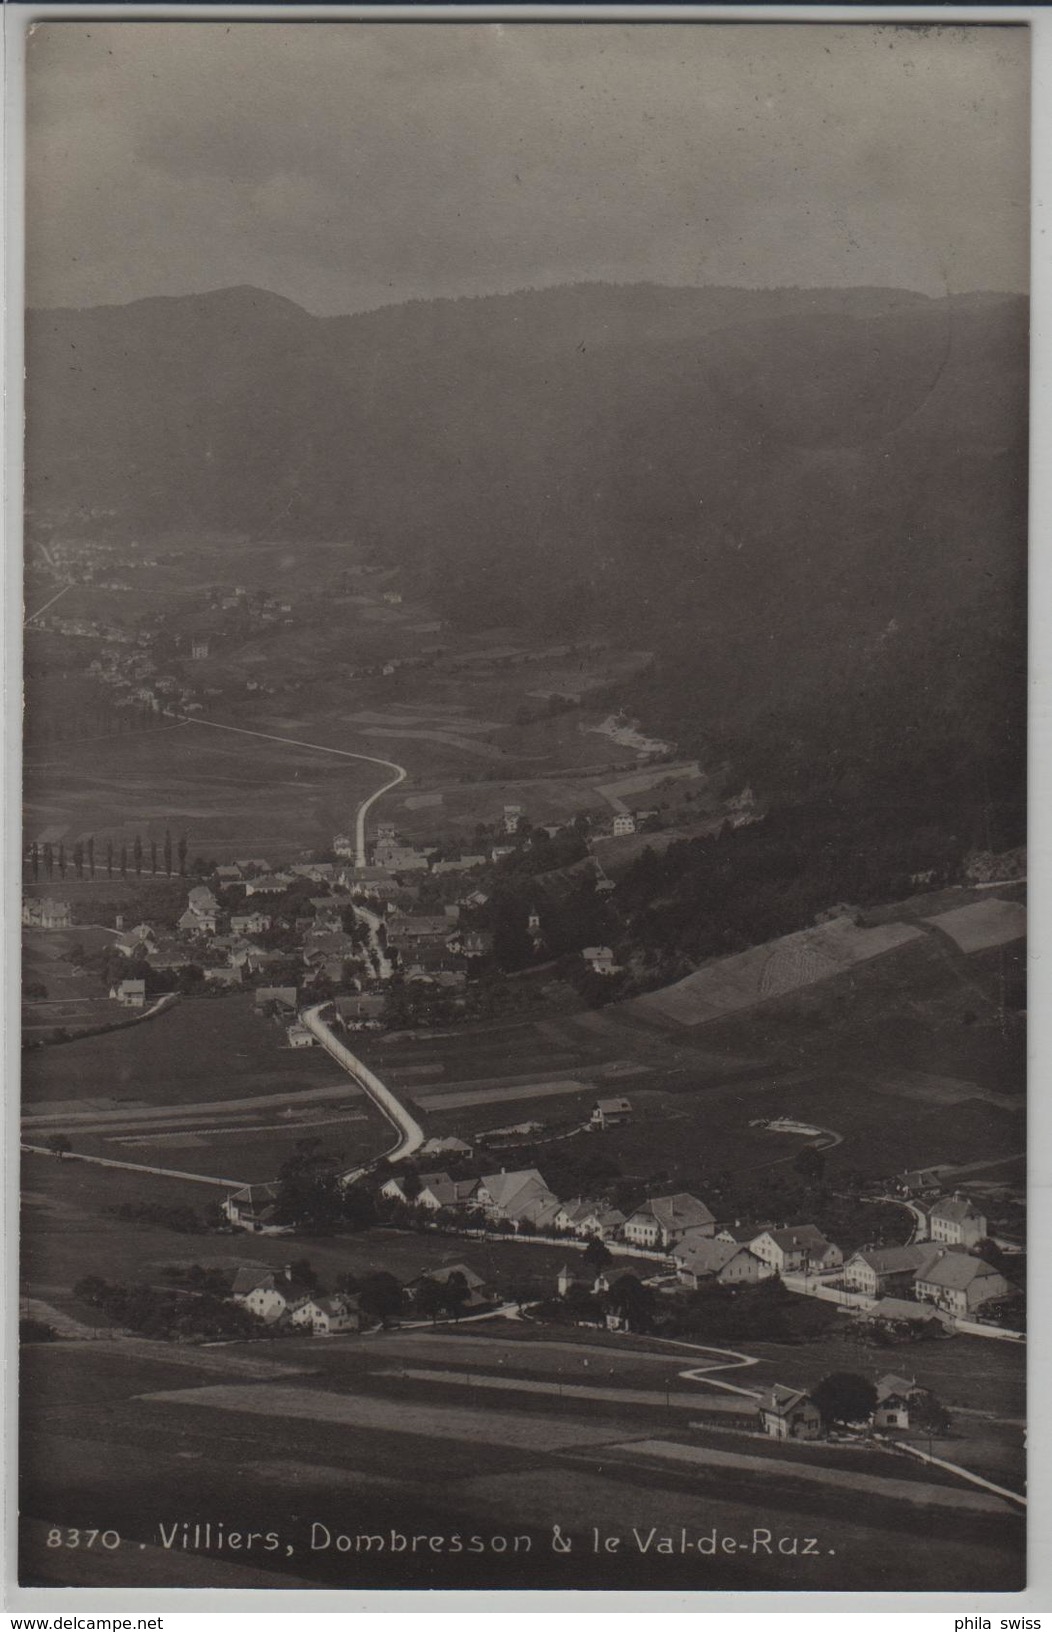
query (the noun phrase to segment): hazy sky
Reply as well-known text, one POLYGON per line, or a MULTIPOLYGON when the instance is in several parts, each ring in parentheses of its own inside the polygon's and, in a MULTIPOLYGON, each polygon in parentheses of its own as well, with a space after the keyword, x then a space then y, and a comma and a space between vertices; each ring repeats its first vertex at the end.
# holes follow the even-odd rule
POLYGON ((488 292, 588 279, 689 284, 902 285, 927 291, 1026 288, 1028 248, 1028 33, 1022 28, 775 25, 101 23, 38 24, 28 44, 28 297, 31 305, 92 304, 250 283, 286 294, 314 312, 348 312, 407 297, 488 292))

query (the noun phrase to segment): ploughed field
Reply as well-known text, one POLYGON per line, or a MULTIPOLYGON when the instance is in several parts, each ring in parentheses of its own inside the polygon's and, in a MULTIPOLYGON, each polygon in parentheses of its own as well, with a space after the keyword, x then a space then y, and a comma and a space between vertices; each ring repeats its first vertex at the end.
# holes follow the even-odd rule
MULTIPOLYGON (((236 1564, 276 1586, 305 1579, 318 1586, 537 1586, 691 1588, 1009 1590, 1022 1583, 1023 1522, 1004 1500, 888 1452, 835 1445, 777 1446, 757 1435, 692 1424, 691 1396, 702 1413, 721 1392, 681 1373, 712 1354, 655 1355, 630 1336, 619 1346, 543 1339, 519 1343, 513 1323, 489 1338, 479 1328, 175 1350, 134 1340, 30 1346, 24 1354, 23 1583, 59 1583, 74 1566, 81 1582, 135 1586, 145 1572, 169 1585, 219 1583, 223 1567, 236 1564), (119 1546, 70 1563, 46 1543, 46 1527, 90 1525, 116 1532, 119 1546), (234 1549, 219 1545, 220 1532, 240 1538, 234 1549)), ((779 1362, 717 1374, 760 1388, 782 1378, 779 1362)))

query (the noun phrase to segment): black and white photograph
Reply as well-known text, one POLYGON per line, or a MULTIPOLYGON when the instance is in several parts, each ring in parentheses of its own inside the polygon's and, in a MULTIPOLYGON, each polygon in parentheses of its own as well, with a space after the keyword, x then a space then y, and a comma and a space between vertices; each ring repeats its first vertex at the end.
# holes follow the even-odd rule
POLYGON ((811 1594, 1021 1593, 1027 1584, 1027 658, 1031 29, 1017 21, 523 17, 170 15, 59 15, 25 22, 23 521, 18 1585, 22 1588, 811 1594))

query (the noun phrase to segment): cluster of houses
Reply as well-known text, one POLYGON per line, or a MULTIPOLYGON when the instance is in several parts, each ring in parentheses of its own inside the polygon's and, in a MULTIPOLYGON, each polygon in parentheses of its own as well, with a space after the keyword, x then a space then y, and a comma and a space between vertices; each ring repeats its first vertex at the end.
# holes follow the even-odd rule
MULTIPOLYGON (((303 1278, 291 1263, 278 1270, 264 1264, 242 1265, 234 1275, 230 1292, 232 1300, 269 1327, 326 1336, 359 1331, 370 1322, 357 1293, 320 1294, 312 1282, 303 1278)), ((455 1263, 423 1270, 401 1289, 409 1311, 427 1287, 449 1292, 455 1284, 455 1305, 458 1313, 469 1314, 494 1307, 498 1301, 492 1289, 467 1264, 455 1263)))
POLYGON ((1003 1274, 973 1250, 987 1235, 987 1219, 968 1198, 957 1193, 934 1202, 929 1215, 930 1239, 904 1246, 863 1248, 848 1257, 813 1224, 777 1225, 737 1224, 721 1227, 705 1203, 687 1192, 651 1198, 628 1216, 604 1202, 578 1197, 560 1202, 536 1168, 474 1177, 454 1177, 444 1170, 422 1174, 414 1183, 402 1177, 389 1178, 380 1192, 384 1199, 434 1215, 450 1213, 533 1234, 596 1240, 662 1256, 671 1263, 680 1284, 694 1291, 710 1285, 731 1287, 756 1284, 770 1276, 796 1277, 860 1295, 885 1319, 924 1319, 925 1313, 963 1319, 1014 1290, 1003 1274))

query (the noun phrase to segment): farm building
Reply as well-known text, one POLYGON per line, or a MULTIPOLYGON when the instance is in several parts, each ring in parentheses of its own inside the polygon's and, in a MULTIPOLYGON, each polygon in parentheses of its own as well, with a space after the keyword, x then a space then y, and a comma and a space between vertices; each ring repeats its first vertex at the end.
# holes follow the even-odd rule
POLYGON ((774 1274, 774 1268, 758 1257, 744 1244, 725 1242, 697 1232, 688 1232, 673 1250, 672 1256, 681 1282, 694 1290, 709 1284, 732 1285, 753 1284, 774 1274))
POLYGON ((146 999, 145 981, 141 979, 125 979, 110 989, 109 996, 123 1006, 139 1008, 144 1007, 146 999))
POLYGON ((956 1251, 946 1250, 917 1274, 914 1284, 917 1299, 933 1303, 954 1317, 965 1318, 988 1302, 1007 1296, 1012 1289, 1006 1278, 986 1260, 956 1251))
POLYGON ((937 1250, 929 1243, 916 1243, 910 1245, 861 1249, 852 1255, 844 1265, 844 1283, 849 1290, 873 1297, 910 1289, 917 1273, 936 1256, 937 1250))
POLYGON ((305 1026, 297 1021, 288 1027, 286 1032, 288 1043, 291 1048, 298 1049, 313 1047, 316 1040, 312 1032, 305 1026))
POLYGON ((269 1324, 273 1324, 287 1317, 291 1317, 310 1300, 312 1295, 310 1286, 296 1278, 291 1265, 286 1265, 283 1270, 272 1270, 268 1266, 260 1268, 246 1267, 238 1270, 233 1283, 232 1296, 250 1312, 269 1324))
POLYGON ((276 1222, 274 1215, 277 1196, 277 1186, 273 1183, 249 1184, 228 1195, 222 1204, 222 1210, 230 1223, 236 1227, 255 1233, 272 1234, 288 1233, 289 1227, 276 1222))
POLYGON ((612 1097, 598 1100, 592 1110, 589 1125, 594 1129, 604 1130, 608 1128, 623 1125, 631 1120, 632 1106, 630 1101, 623 1097, 612 1097))

